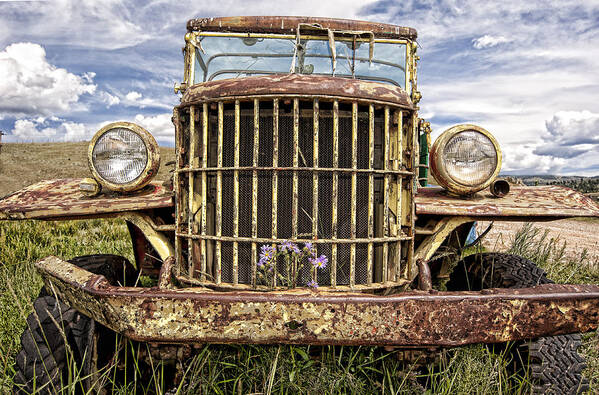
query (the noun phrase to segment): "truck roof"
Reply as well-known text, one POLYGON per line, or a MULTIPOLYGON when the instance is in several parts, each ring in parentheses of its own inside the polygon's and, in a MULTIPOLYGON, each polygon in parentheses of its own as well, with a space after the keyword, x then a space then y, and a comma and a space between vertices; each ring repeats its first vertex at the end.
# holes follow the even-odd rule
POLYGON ((199 18, 189 20, 187 26, 188 31, 234 32, 239 33, 249 32, 256 33, 291 34, 295 34, 298 25, 302 24, 302 31, 310 32, 310 25, 314 26, 313 30, 322 34, 322 29, 330 29, 336 32, 348 31, 371 32, 378 38, 401 39, 414 40, 418 37, 416 30, 412 28, 383 23, 333 18, 294 16, 237 16, 233 17, 199 18))

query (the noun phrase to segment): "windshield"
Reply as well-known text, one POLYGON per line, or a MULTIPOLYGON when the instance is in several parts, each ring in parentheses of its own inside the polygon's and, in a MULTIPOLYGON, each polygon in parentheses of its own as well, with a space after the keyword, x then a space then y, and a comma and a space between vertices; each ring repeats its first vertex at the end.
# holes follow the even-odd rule
POLYGON ((406 49, 405 44, 397 42, 371 42, 363 39, 355 40, 344 40, 336 38, 334 42, 335 50, 334 60, 328 38, 302 38, 296 48, 296 39, 291 37, 272 38, 248 36, 199 36, 195 59, 194 83, 256 75, 294 72, 299 74, 330 75, 376 81, 397 85, 405 88, 405 77, 406 49), (373 48, 371 59, 371 44, 373 48))

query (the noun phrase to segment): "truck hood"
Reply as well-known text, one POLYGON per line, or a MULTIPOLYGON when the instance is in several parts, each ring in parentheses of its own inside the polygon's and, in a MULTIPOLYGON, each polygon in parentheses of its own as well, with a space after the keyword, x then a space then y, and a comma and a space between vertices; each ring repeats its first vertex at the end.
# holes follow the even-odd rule
POLYGON ((229 98, 234 99, 238 97, 246 98, 250 96, 306 96, 310 98, 322 96, 378 102, 396 105, 412 110, 414 106, 407 92, 398 86, 376 82, 330 76, 291 74, 275 74, 271 75, 255 76, 241 78, 236 78, 207 82, 194 85, 186 90, 181 101, 182 105, 186 105, 201 101, 229 98))

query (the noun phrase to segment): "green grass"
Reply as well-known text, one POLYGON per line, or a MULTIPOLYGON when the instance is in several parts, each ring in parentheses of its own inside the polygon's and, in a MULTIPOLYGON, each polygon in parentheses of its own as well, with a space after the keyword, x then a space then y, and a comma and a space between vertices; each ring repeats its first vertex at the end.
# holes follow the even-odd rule
POLYGON ((32 302, 37 296, 42 285, 41 279, 33 267, 33 263, 51 254, 66 259, 78 256, 96 253, 110 253, 124 256, 133 260, 132 249, 125 223, 117 220, 91 220, 89 221, 45 222, 40 221, 8 222, 0 222, 0 307, 0 367, 0 393, 4 393, 10 388, 13 370, 14 358, 20 347, 20 336, 26 326, 25 319, 32 309, 32 302))
MULTIPOLYGON (((276 393, 280 394, 313 393, 458 394, 527 393, 530 384, 527 377, 510 373, 511 355, 502 347, 475 345, 443 351, 438 355, 439 363, 419 365, 402 362, 398 357, 402 352, 370 347, 343 347, 206 345, 199 347, 183 366, 184 378, 181 385, 169 393, 216 394, 276 393)), ((114 253, 132 259, 132 251, 125 224, 116 220, 94 220, 52 223, 28 221, 22 222, 0 222, 0 374, 0 393, 10 392, 14 372, 14 359, 20 347, 19 340, 32 304, 42 284, 31 263, 49 255, 56 255, 66 259, 76 256, 94 253, 114 253)), ((526 226, 516 235, 510 252, 525 256, 545 268, 553 279, 559 282, 599 284, 599 264, 589 261, 584 251, 575 259, 565 258, 561 242, 550 239, 537 228, 526 226)), ((115 370, 104 371, 101 377, 116 394, 141 393, 162 393, 171 388, 172 378, 167 374, 170 366, 154 360, 148 366, 137 355, 147 353, 147 345, 127 343, 127 351, 120 354, 128 359, 127 382, 112 386, 115 370)), ((583 350, 589 364, 586 374, 591 381, 592 392, 599 390, 599 353, 597 336, 585 335, 583 350)), ((73 368, 71 383, 64 383, 71 389, 76 388, 80 373, 73 368)))

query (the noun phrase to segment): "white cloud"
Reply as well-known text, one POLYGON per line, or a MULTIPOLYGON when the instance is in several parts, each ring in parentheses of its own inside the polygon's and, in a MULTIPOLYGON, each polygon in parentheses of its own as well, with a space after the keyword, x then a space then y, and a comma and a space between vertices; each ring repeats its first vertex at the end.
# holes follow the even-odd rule
POLYGON ((587 110, 581 111, 561 111, 556 113, 551 120, 546 122, 546 126, 548 133, 545 140, 547 140, 568 146, 572 145, 591 144, 595 144, 599 145, 599 113, 594 113, 587 110))
POLYGON ((481 0, 474 2, 458 2, 454 0, 408 0, 401 2, 382 0, 364 8, 363 12, 367 14, 369 19, 409 25, 418 29, 421 44, 425 49, 434 46, 442 46, 449 42, 464 38, 470 39, 482 32, 490 36, 506 36, 515 38, 520 45, 543 41, 548 43, 552 41, 559 46, 563 46, 559 39, 576 35, 585 40, 596 23, 595 13, 599 7, 599 3, 593 0, 584 2, 565 2, 557 0, 530 0, 526 1, 514 0, 506 0, 499 2, 492 0, 481 0), (568 23, 569 29, 563 27, 568 23))
POLYGON ((599 114, 599 47, 595 44, 599 38, 595 15, 599 12, 599 3, 595 1, 574 3, 507 0, 501 3, 483 0, 469 3, 441 0, 422 3, 412 0, 398 4, 382 1, 364 10, 373 18, 395 22, 405 19, 418 30, 421 56, 419 78, 423 99, 421 103, 422 113, 430 114, 435 136, 454 123, 467 122, 478 124, 488 129, 499 139, 504 155, 504 170, 514 173, 530 173, 587 174, 597 168, 599 157, 595 143, 588 141, 593 134, 599 135, 592 114, 599 114), (472 51, 494 47, 501 48, 493 51, 472 51), (583 110, 588 110, 586 119, 583 110))
POLYGON ((119 97, 113 95, 105 91, 99 91, 97 95, 102 102, 105 103, 107 108, 108 108, 114 105, 119 105, 120 101, 119 97))
POLYGON ((85 141, 90 140, 93 135, 94 131, 89 130, 84 124, 71 122, 66 122, 61 125, 61 127, 64 131, 61 136, 62 141, 85 141))
POLYGON ((96 73, 94 72, 87 72, 83 74, 82 77, 87 83, 93 83, 93 79, 96 75, 96 73))
MULTIPOLYGON (((483 126, 496 136, 504 153, 504 169, 513 173, 537 173, 574 174, 577 170, 581 176, 595 163, 599 162, 599 154, 594 147, 584 146, 589 143, 598 144, 599 134, 599 102, 597 98, 597 86, 599 82, 599 75, 594 69, 565 71, 563 66, 539 71, 516 69, 516 71, 499 69, 479 76, 464 75, 451 78, 444 82, 426 82, 419 87, 423 93, 422 108, 426 113, 432 114, 431 120, 435 137, 448 127, 457 122, 472 123, 483 126), (594 151, 596 159, 590 154, 583 162, 580 155, 594 151)), ((501 55, 507 60, 513 54, 507 53, 501 55)))
MULTIPOLYGON (((503 162, 502 171, 511 174, 551 174, 593 176, 598 175, 599 161, 599 113, 584 111, 559 111, 543 122, 538 119, 544 115, 539 110, 531 113, 532 121, 520 125, 520 117, 517 113, 511 114, 497 114, 479 115, 480 119, 465 121, 481 125, 493 133, 499 141, 503 155, 503 162), (511 129, 516 129, 519 133, 513 133, 511 129)), ((435 137, 448 127, 449 124, 433 124, 435 137)))
POLYGON ((46 2, 42 1, 22 2, 4 5, 0 15, 0 43, 17 34, 28 35, 30 31, 19 33, 24 23, 34 26, 36 35, 44 37, 48 43, 64 45, 80 45, 85 47, 111 50, 132 47, 151 40, 169 40, 181 44, 187 20, 193 17, 237 15, 249 14, 254 15, 306 15, 348 18, 358 18, 361 7, 374 1, 364 0, 351 4, 344 0, 315 1, 299 2, 292 0, 283 0, 275 2, 268 0, 252 1, 250 12, 246 2, 231 0, 224 0, 216 2, 199 2, 191 0, 183 0, 176 2, 159 1, 147 2, 115 0, 55 0, 46 2), (177 36, 165 35, 166 32, 170 33, 175 29, 181 34, 177 36))
MULTIPOLYGON (((98 123, 88 124, 69 121, 54 117, 49 118, 39 117, 38 118, 20 119, 16 121, 13 128, 5 138, 7 142, 35 142, 58 141, 88 141, 101 128, 116 120, 112 120, 98 123)), ((134 117, 133 121, 145 128, 160 142, 170 144, 174 144, 174 126, 171 121, 172 113, 165 113, 152 116, 138 114, 134 117)))
POLYGON ((23 120, 17 120, 11 133, 11 140, 27 142, 46 141, 53 139, 57 135, 57 130, 54 128, 44 128, 38 129, 38 125, 35 121, 22 119, 23 120))
POLYGON ((137 91, 129 91, 124 97, 124 104, 126 105, 138 107, 140 108, 153 107, 165 109, 171 109, 173 105, 171 105, 154 98, 143 97, 141 93, 137 91))
MULTIPOLYGON (((36 33, 45 38, 45 42, 63 45, 82 45, 93 48, 111 49, 126 48, 140 43, 151 38, 145 28, 143 19, 133 21, 132 14, 125 2, 118 0, 104 0, 100 2, 93 0, 56 0, 52 1, 33 1, 2 5, 3 22, 8 28, 0 33, 0 39, 16 35, 24 22, 34 25, 36 33)), ((128 7, 138 9, 138 5, 132 4, 128 7)))
POLYGON ((94 132, 94 130, 87 127, 83 124, 68 121, 58 123, 55 121, 63 121, 58 119, 52 122, 42 118, 35 119, 20 119, 15 122, 13 129, 8 136, 7 140, 18 142, 35 142, 58 141, 85 141, 90 139, 94 132))
POLYGON ((589 111, 560 111, 553 116, 546 124, 547 133, 542 136, 543 142, 535 148, 534 153, 537 155, 549 157, 571 159, 572 167, 589 166, 595 164, 599 164, 599 114, 593 113, 589 111), (581 157, 588 154, 591 154, 590 160, 581 161, 581 157))
POLYGON ((15 43, 5 48, 0 54, 0 106, 1 112, 18 116, 25 114, 34 114, 49 115, 55 112, 64 113, 70 110, 72 105, 77 102, 82 95, 95 93, 96 85, 92 84, 93 75, 87 74, 83 77, 73 74, 62 68, 58 68, 47 61, 44 48, 37 44, 31 43, 15 43))
POLYGON ((142 96, 142 94, 136 91, 132 91, 128 93, 125 96, 127 100, 131 101, 135 101, 139 100, 142 96))
POLYGON ((541 156, 534 154, 535 145, 511 145, 506 149, 502 149, 503 157, 503 162, 502 171, 520 174, 555 174, 561 172, 563 168, 567 165, 567 160, 560 158, 556 158, 545 156, 541 156))
POLYGON ((147 129, 157 140, 174 143, 174 126, 171 120, 172 116, 172 113, 165 113, 154 116, 145 116, 141 114, 137 114, 135 117, 135 122, 147 129))
POLYGON ((503 43, 507 43, 513 41, 503 36, 484 35, 478 38, 472 40, 473 47, 477 49, 481 49, 493 47, 503 43))

